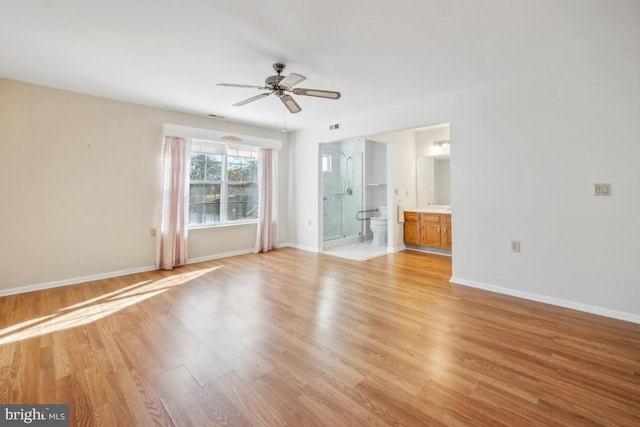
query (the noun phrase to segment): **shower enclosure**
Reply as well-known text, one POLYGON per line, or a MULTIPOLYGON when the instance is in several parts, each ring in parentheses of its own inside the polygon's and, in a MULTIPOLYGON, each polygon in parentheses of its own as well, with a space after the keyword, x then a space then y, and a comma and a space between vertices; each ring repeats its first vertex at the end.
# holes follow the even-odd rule
POLYGON ((323 242, 342 240, 357 242, 362 234, 362 222, 356 219, 356 214, 363 209, 363 165, 364 145, 362 141, 357 140, 353 141, 342 141, 322 144, 323 198, 323 242))

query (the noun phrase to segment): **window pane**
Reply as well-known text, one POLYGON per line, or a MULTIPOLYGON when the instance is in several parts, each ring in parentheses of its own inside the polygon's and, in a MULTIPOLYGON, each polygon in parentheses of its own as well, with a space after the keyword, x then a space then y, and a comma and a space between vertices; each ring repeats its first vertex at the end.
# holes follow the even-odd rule
POLYGON ((242 159, 237 157, 230 157, 230 155, 227 159, 227 177, 228 181, 234 181, 236 182, 241 180, 242 163, 242 159))
POLYGON ((200 181, 204 180, 205 174, 205 161, 195 160, 192 158, 190 165, 190 179, 193 181, 200 181))
POLYGON ((257 181, 257 159, 245 158, 247 159, 243 159, 242 181, 246 182, 257 181))
POLYGON ((205 207, 205 223, 210 224, 220 223, 220 203, 208 203, 204 205, 205 207))
POLYGON ((227 216, 228 220, 233 221, 257 218, 258 194, 257 184, 253 183, 246 184, 228 184, 228 199, 227 216))
POLYGON ((201 203, 205 202, 206 189, 205 184, 190 184, 189 199, 189 204, 196 203, 201 203))
POLYGON ((205 161, 205 155, 202 153, 197 153, 193 152, 189 155, 191 156, 191 160, 192 162, 197 161, 205 161))
POLYGON ((222 165, 223 157, 218 155, 207 155, 206 172, 206 181, 222 181, 222 165))
POLYGON ((219 203, 221 198, 221 185, 219 184, 207 184, 206 187, 206 194, 203 201, 210 203, 216 202, 219 203))
POLYGON ((227 212, 227 219, 230 221, 235 221, 253 219, 257 218, 257 203, 235 202, 229 202, 227 212))
POLYGON ((202 204, 189 205, 189 225, 196 225, 203 224, 204 205, 202 204))

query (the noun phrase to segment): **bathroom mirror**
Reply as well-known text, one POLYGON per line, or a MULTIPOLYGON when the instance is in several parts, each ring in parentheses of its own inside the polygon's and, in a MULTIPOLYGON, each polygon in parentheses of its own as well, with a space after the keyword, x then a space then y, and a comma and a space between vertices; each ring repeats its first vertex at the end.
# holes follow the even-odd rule
POLYGON ((448 123, 421 128, 415 135, 416 139, 416 205, 420 206, 428 204, 435 205, 451 205, 450 196, 450 154, 449 125, 448 123))
POLYGON ((444 155, 442 156, 428 156, 418 157, 416 163, 416 176, 417 180, 416 185, 416 201, 418 206, 426 204, 437 205, 450 205, 450 155, 444 155))

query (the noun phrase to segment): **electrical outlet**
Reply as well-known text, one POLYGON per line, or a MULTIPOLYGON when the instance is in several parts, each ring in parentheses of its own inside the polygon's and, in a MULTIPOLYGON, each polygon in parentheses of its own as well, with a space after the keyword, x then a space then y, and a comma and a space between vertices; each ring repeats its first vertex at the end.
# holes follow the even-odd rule
POLYGON ((150 231, 150 237, 156 237, 157 232, 156 228, 151 228, 150 231))
POLYGON ((510 244, 511 250, 511 252, 516 253, 520 253, 521 250, 520 241, 514 240, 512 240, 510 244))
POLYGON ((611 194, 611 185, 608 183, 595 183, 597 184, 593 184, 593 195, 596 196, 610 196, 611 194))

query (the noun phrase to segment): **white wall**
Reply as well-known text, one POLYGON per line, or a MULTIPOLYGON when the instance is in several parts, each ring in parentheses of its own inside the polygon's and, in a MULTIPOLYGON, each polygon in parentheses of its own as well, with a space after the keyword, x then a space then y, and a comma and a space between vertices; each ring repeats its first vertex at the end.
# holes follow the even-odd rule
MULTIPOLYGON (((382 110, 372 116, 339 118, 343 128, 335 136, 322 126, 306 129, 294 135, 293 163, 300 162, 295 169, 295 241, 304 245, 316 245, 314 227, 306 227, 306 220, 317 216, 317 142, 372 134, 388 130, 413 128, 446 122, 451 124, 451 203, 455 208, 453 214, 453 279, 470 285, 481 286, 640 322, 640 271, 636 266, 640 233, 640 198, 636 187, 640 180, 640 54, 639 48, 618 51, 616 45, 603 54, 602 45, 588 57, 567 58, 565 65, 532 71, 528 74, 446 95, 417 97, 404 105, 382 110), (593 197, 591 185, 597 182, 612 183, 612 197, 593 197), (521 254, 509 253, 509 243, 512 239, 522 241, 521 254)), ((394 178, 403 164, 394 162, 394 178)))
MULTIPOLYGON (((380 206, 387 206, 388 201, 387 170, 387 145, 369 140, 365 141, 365 157, 366 163, 365 167, 366 177, 365 181, 366 185, 365 190, 365 205, 364 209, 369 210, 376 209, 380 206)), ((368 233, 368 237, 373 237, 370 231, 370 227, 367 227, 368 233)))
MULTIPOLYGON (((39 285, 126 270, 145 268, 154 265, 155 243, 150 230, 155 226, 159 196, 159 164, 164 122, 276 139, 282 138, 280 132, 47 88, 0 78, 0 190, 2 197, 0 208, 0 291, 33 285, 39 285)), ((190 259, 251 249, 254 243, 255 225, 192 231, 190 238, 190 259)), ((288 196, 288 150, 286 144, 279 157, 284 169, 281 173, 281 214, 287 223, 286 201, 288 196)), ((285 228, 281 233, 282 242, 288 240, 285 228)))
POLYGON ((369 140, 387 144, 387 169, 390 173, 387 187, 388 223, 388 246, 395 250, 404 248, 404 226, 398 217, 398 206, 415 206, 416 183, 415 131, 398 131, 388 133, 376 134, 369 136, 369 140))

